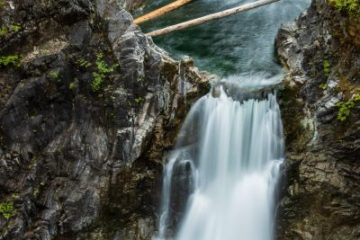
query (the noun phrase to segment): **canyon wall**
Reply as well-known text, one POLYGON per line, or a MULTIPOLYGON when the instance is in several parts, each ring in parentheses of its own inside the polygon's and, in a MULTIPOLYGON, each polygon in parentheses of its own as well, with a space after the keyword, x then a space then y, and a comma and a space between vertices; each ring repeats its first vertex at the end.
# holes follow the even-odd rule
POLYGON ((195 68, 189 59, 175 61, 159 48, 132 23, 133 18, 123 7, 131 8, 133 1, 81 0, 49 0, 45 1, 19 0, 15 1, 0 1, 1 30, 0 39, 0 239, 135 239, 150 239, 155 230, 161 188, 162 166, 166 153, 173 145, 177 131, 191 104, 195 99, 208 91, 208 76, 195 68))
POLYGON ((353 240, 360 239, 360 110, 360 18, 358 12, 350 12, 345 9, 341 10, 325 0, 314 0, 310 8, 298 18, 296 22, 284 26, 280 29, 276 44, 279 57, 286 70, 284 88, 280 93, 280 97, 285 130, 287 149, 287 163, 284 169, 284 178, 279 209, 278 239, 298 240, 353 240))

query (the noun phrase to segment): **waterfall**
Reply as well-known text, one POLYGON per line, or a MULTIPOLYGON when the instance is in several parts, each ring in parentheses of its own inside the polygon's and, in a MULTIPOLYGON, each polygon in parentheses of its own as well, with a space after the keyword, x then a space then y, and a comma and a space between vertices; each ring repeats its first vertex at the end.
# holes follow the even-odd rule
POLYGON ((192 108, 179 135, 178 145, 171 155, 164 172, 163 200, 158 239, 196 240, 273 240, 275 188, 279 177, 279 168, 283 160, 284 147, 282 133, 282 126, 279 107, 274 93, 270 92, 260 99, 252 98, 240 100, 235 99, 225 91, 223 85, 217 85, 210 93, 199 100, 192 108), (175 235, 167 231, 169 227, 174 227, 173 209, 172 201, 178 197, 172 196, 179 188, 183 189, 186 184, 189 193, 186 206, 182 210, 186 213, 178 224, 178 230, 175 235), (186 169, 179 171, 175 169, 186 169))
MULTIPOLYGON (((194 57, 198 66, 224 77, 224 81, 215 84, 210 92, 195 103, 191 109, 179 134, 176 146, 169 155, 164 170, 163 189, 158 232, 155 239, 162 240, 274 240, 276 187, 279 177, 279 170, 284 158, 284 147, 281 118, 275 91, 268 90, 281 79, 281 70, 274 57, 274 41, 277 31, 281 24, 291 21, 310 5, 310 0, 283 0, 269 6, 181 31, 155 39, 158 44, 179 56, 185 54, 194 57)), ((153 22, 146 24, 148 32, 167 25, 188 20, 189 16, 198 17, 254 0, 198 0, 153 22)), ((159 0, 155 4, 166 2, 159 0)))

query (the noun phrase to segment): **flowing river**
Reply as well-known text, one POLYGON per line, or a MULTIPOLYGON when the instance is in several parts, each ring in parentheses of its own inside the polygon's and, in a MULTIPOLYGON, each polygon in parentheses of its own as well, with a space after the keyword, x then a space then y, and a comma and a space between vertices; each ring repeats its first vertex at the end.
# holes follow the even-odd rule
MULTIPOLYGON (((170 155, 164 170, 163 190, 158 233, 155 239, 164 240, 174 239, 179 240, 273 240, 275 236, 276 188, 279 177, 280 166, 284 159, 284 147, 281 118, 275 91, 270 88, 281 80, 281 69, 276 62, 274 51, 274 39, 281 24, 292 20, 297 16, 310 4, 310 0, 282 0, 280 2, 196 27, 155 38, 156 43, 177 56, 189 55, 195 59, 197 65, 210 72, 218 74, 223 79, 213 84, 210 92, 195 103, 187 117, 178 137, 177 145, 170 155)), ((149 31, 252 1, 236 0, 198 0, 180 9, 143 26, 144 31, 149 31)), ((156 0, 147 5, 146 12, 170 1, 156 0)))

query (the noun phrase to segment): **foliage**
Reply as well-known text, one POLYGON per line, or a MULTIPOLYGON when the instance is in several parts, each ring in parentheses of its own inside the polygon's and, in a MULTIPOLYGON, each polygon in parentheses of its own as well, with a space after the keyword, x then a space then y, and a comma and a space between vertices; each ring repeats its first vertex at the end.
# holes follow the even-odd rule
POLYGON ((8 28, 6 27, 1 27, 0 30, 0 37, 5 37, 8 33, 8 28))
POLYGON ((69 85, 69 89, 73 91, 77 88, 77 84, 74 80, 74 82, 71 82, 69 85))
POLYGON ((34 188, 33 193, 32 193, 34 197, 38 197, 40 192, 40 191, 39 187, 35 187, 37 188, 34 188))
POLYGON ((144 98, 140 97, 138 97, 134 99, 135 103, 138 104, 142 104, 140 103, 144 102, 144 98))
POLYGON ((5 0, 0 0, 0 10, 4 7, 6 3, 5 0))
POLYGON ((15 33, 20 31, 22 29, 21 25, 17 24, 13 24, 9 26, 9 28, 12 32, 16 32, 15 33))
POLYGON ((323 71, 326 77, 327 76, 330 74, 330 68, 331 66, 329 61, 328 60, 324 60, 323 63, 323 71))
POLYGON ((51 70, 49 73, 49 77, 52 79, 57 80, 59 78, 60 74, 61 73, 57 70, 51 70))
POLYGON ((102 53, 98 53, 97 55, 97 59, 95 63, 96 65, 96 70, 97 71, 93 72, 93 79, 91 83, 92 90, 95 92, 99 91, 102 85, 104 80, 108 74, 112 73, 114 70, 116 66, 115 65, 111 66, 110 66, 103 60, 104 56, 102 53))
POLYGON ((12 202, 2 202, 4 203, 0 203, 0 214, 6 219, 10 219, 12 217, 16 214, 16 208, 15 210, 14 206, 12 202))
POLYGON ((0 67, 6 67, 11 65, 16 66, 18 66, 20 62, 20 56, 18 55, 9 55, 5 56, 0 56, 0 67))
POLYGON ((341 101, 336 104, 337 107, 339 108, 337 116, 337 120, 341 121, 342 122, 346 120, 349 116, 351 114, 351 110, 356 107, 356 103, 360 102, 360 96, 359 94, 355 94, 353 98, 347 101, 341 101))
POLYGON ((77 63, 80 67, 83 67, 87 68, 91 66, 91 63, 86 60, 82 58, 78 60, 77 63))
POLYGON ((319 88, 323 90, 326 90, 328 86, 327 85, 326 83, 323 83, 319 85, 319 88))
POLYGON ((359 0, 328 0, 328 2, 337 8, 337 9, 346 11, 353 14, 356 13, 360 14, 360 4, 359 0))
POLYGON ((10 33, 15 33, 19 32, 22 28, 21 25, 17 24, 12 24, 8 26, 4 26, 0 28, 0 37, 5 37, 10 33))

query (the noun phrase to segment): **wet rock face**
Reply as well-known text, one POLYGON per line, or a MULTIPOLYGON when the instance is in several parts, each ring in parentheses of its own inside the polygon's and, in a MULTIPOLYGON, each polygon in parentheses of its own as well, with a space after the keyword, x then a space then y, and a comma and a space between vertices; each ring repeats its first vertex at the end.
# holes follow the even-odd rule
POLYGON ((8 64, 0 63, 0 239, 150 239, 155 230, 157 209, 160 196, 163 158, 174 142, 177 130, 191 102, 207 90, 207 77, 201 73, 187 60, 180 62, 172 60, 132 23, 132 16, 121 7, 128 7, 131 1, 81 0, 44 1, 22 0, 18 1, 6 1, 0 5, 1 27, 7 32, 0 35, 0 56, 19 56, 16 61, 8 64), (186 86, 186 91, 180 87, 186 86))
POLYGON ((355 16, 350 16, 331 7, 323 0, 314 0, 310 8, 295 23, 284 26, 280 29, 276 44, 280 59, 287 70, 284 90, 280 93, 287 144, 287 165, 285 170, 287 179, 284 183, 279 214, 278 239, 305 240, 317 239, 350 240, 360 239, 360 180, 359 144, 360 140, 359 122, 360 112, 356 106, 350 110, 349 114, 344 120, 339 118, 339 104, 353 100, 358 107, 358 102, 354 100, 360 89, 360 50, 357 40, 358 35, 353 34, 354 25, 358 20, 355 16))

